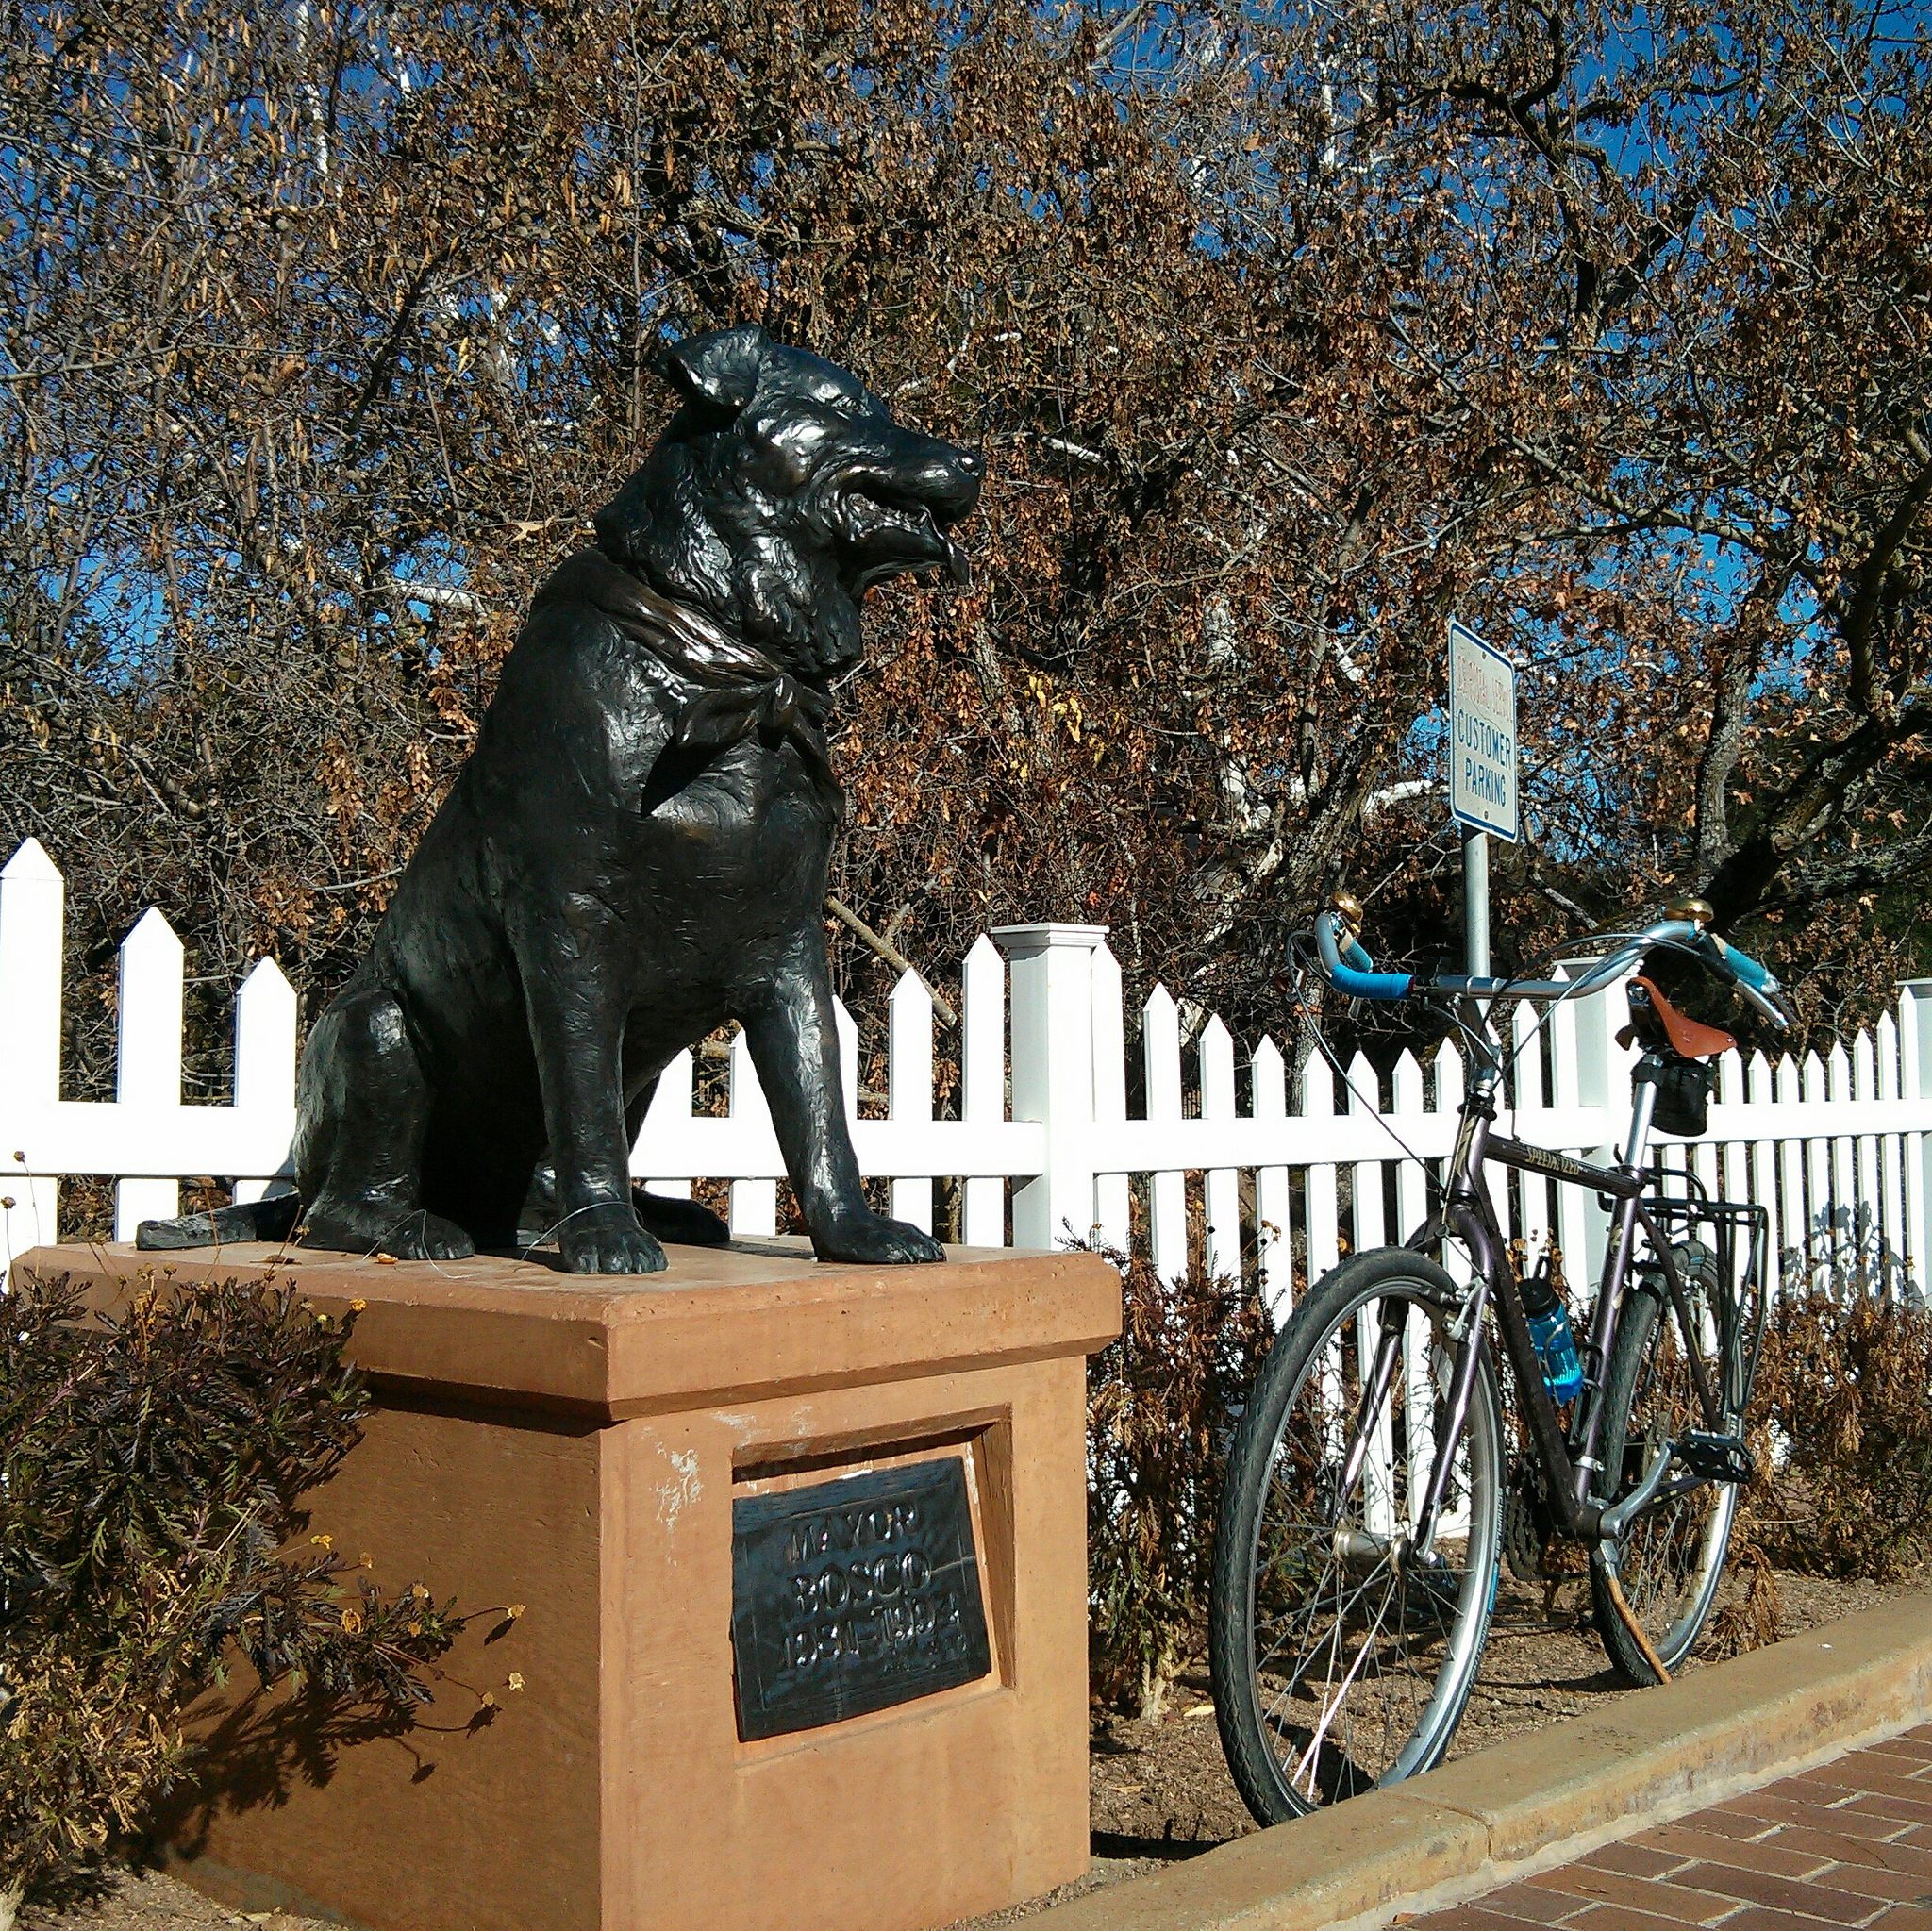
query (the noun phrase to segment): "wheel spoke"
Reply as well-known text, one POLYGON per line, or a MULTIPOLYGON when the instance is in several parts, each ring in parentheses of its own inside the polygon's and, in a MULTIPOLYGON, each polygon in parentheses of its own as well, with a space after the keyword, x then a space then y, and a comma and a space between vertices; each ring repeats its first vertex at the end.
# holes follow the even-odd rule
MULTIPOLYGON (((1634 1523, 1621 1550, 1619 1580, 1625 1601, 1657 1655, 1673 1670, 1689 1653, 1710 1612, 1727 1549, 1737 1493, 1727 1486, 1706 1483, 1663 1497, 1634 1523)), ((1690 1430, 1707 1425, 1674 1310, 1653 1295, 1633 1297, 1610 1380, 1612 1404, 1621 1404, 1622 1452, 1609 1459, 1624 1492, 1663 1445, 1690 1430)), ((1713 1317, 1714 1281, 1694 1273, 1687 1280, 1693 1332, 1699 1339, 1706 1371, 1725 1387, 1732 1383, 1719 1343, 1731 1325, 1713 1317)), ((1607 1607, 1602 1617, 1611 1659, 1635 1681, 1651 1681, 1654 1673, 1607 1607)))
MULTIPOLYGON (((1385 1281, 1349 1298, 1307 1296, 1276 1348, 1286 1387, 1269 1409, 1269 1438, 1248 1451, 1261 1457, 1239 1545, 1245 1550, 1245 1633, 1239 1654, 1242 1735, 1254 1737, 1262 1790, 1232 1749, 1229 1759, 1256 1815, 1271 1819, 1327 1804, 1437 1761, 1452 1735, 1480 1656, 1500 1520, 1500 1423, 1487 1366, 1453 1470, 1452 1491, 1469 1519, 1440 1544, 1440 1567, 1408 1566, 1407 1544, 1429 1470, 1414 1420, 1445 1390, 1454 1351, 1440 1344, 1441 1286, 1424 1292, 1385 1281), (1372 1401, 1376 1345, 1386 1319, 1409 1366, 1372 1401), (1342 1479, 1355 1444, 1360 1467, 1346 1494, 1342 1479), (1480 1586, 1464 1588, 1472 1560, 1480 1586)), ((1227 1673, 1217 1620, 1217 1687, 1227 1673)))

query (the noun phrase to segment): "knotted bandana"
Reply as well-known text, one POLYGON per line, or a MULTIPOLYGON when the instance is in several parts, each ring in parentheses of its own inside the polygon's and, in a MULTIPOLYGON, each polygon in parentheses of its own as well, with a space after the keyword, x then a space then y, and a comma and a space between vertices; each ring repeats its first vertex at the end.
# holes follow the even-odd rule
POLYGON ((842 814, 844 798, 830 761, 822 725, 831 701, 756 647, 732 637, 701 611, 665 596, 592 547, 566 558, 538 590, 532 607, 557 598, 588 603, 628 636, 643 643, 673 671, 703 688, 682 702, 674 725, 672 749, 715 755, 755 733, 768 748, 789 741, 796 748, 821 798, 842 814))

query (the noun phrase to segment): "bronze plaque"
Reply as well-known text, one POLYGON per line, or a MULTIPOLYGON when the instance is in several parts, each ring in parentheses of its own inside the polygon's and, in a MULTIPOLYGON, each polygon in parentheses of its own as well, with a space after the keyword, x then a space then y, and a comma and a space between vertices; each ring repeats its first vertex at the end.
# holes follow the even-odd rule
POLYGON ((736 1500, 733 1506, 733 1640, 740 1736, 750 1740, 828 1724, 983 1677, 991 1668, 963 1460, 949 1456, 736 1500))

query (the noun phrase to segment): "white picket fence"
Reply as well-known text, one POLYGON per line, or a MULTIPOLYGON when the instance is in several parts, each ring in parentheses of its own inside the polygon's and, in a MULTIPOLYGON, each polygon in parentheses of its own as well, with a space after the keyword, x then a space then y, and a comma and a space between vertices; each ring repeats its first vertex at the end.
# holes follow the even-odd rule
MULTIPOLYGON (((1199 1188, 1208 1270, 1257 1274, 1275 1307, 1349 1249, 1401 1238, 1424 1217, 1428 1165, 1451 1151, 1463 1069, 1454 1050, 1401 1057, 1386 1080, 1359 1057, 1340 1083, 1319 1057, 1293 1070, 1268 1038, 1241 1056, 1224 1024, 1210 1017, 1184 1056, 1180 1011, 1158 986, 1135 1019, 1144 1106, 1129 1116, 1128 1028, 1119 968, 1098 925, 1034 924, 998 928, 976 941, 961 964, 957 1117, 935 1116, 933 1001, 916 974, 904 975, 890 999, 885 1117, 858 1117, 859 1038, 840 1010, 845 1093, 861 1170, 889 1180, 893 1213, 931 1229, 938 1181, 958 1181, 958 1233, 968 1244, 1043 1247, 1090 1231, 1119 1248, 1141 1239, 1165 1277, 1189 1268, 1190 1190, 1199 1188)), ((146 911, 121 947, 116 1099, 102 1104, 61 1100, 62 876, 32 839, 0 871, 0 1262, 55 1237, 63 1176, 114 1175, 116 1237, 129 1240, 139 1220, 176 1212, 182 1177, 219 1175, 244 1200, 287 1182, 298 1032, 295 993, 273 960, 259 961, 237 992, 232 1104, 182 1104, 183 948, 159 910, 146 911)), ((1708 1138, 1662 1157, 1728 1196, 1769 1207, 1780 1284, 1922 1298, 1932 1157, 1932 980, 1902 986, 1896 1013, 1823 1058, 1723 1060, 1708 1138)), ((783 1163, 741 1033, 729 1046, 727 1114, 694 1113, 691 1056, 667 1069, 633 1154, 634 1174, 672 1191, 703 1178, 728 1181, 732 1230, 748 1237, 774 1232, 783 1163)), ((1630 1054, 1615 1043, 1624 1004, 1618 990, 1557 1007, 1543 1036, 1520 1054, 1508 1131, 1543 1146, 1607 1158, 1628 1119, 1630 1054)), ((1591 1195, 1518 1174, 1504 1204, 1516 1229, 1534 1243, 1551 1236, 1594 1277, 1606 1224, 1591 1195)))

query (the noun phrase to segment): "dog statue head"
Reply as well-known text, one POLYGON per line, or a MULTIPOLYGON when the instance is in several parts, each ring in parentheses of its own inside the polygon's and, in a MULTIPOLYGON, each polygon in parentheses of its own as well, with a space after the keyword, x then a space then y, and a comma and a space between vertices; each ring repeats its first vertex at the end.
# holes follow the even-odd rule
POLYGON ((971 567, 950 530, 978 500, 982 469, 977 457, 900 424, 856 376, 814 355, 775 341, 754 324, 686 339, 663 353, 660 367, 683 404, 645 460, 594 521, 600 548, 667 595, 688 602, 810 681, 824 685, 862 656, 858 606, 867 587, 897 574, 935 567, 969 583, 971 567))

